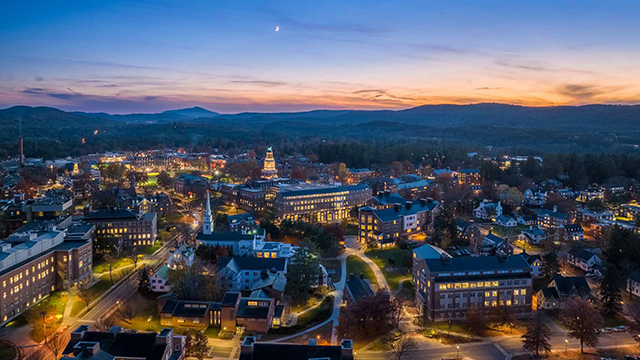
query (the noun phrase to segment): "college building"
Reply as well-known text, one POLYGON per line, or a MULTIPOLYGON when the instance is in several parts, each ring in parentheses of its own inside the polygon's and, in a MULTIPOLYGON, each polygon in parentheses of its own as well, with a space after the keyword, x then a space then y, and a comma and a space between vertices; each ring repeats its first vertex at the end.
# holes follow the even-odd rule
POLYGON ((498 306, 507 306, 512 307, 517 317, 526 317, 531 314, 532 304, 532 289, 531 268, 521 255, 509 256, 503 254, 483 257, 451 257, 439 248, 427 244, 413 250, 412 280, 415 286, 417 307, 425 319, 432 321, 465 320, 468 309, 475 308, 487 311, 498 306))
POLYGON ((117 239, 118 245, 125 248, 136 246, 149 246, 154 244, 157 234, 157 213, 147 213, 137 214, 129 210, 114 208, 94 211, 84 217, 84 221, 96 225, 96 237, 111 237, 117 239))

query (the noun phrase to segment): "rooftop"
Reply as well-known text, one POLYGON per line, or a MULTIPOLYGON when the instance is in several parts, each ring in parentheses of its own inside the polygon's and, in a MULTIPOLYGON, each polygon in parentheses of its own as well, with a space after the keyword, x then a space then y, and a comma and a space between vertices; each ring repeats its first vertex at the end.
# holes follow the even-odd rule
POLYGON ((425 260, 427 266, 431 272, 454 272, 477 271, 489 271, 512 270, 524 269, 528 270, 530 269, 529 265, 522 256, 518 255, 512 256, 505 256, 502 261, 498 256, 468 257, 459 257, 451 258, 448 262, 444 262, 440 259, 429 259, 425 260))

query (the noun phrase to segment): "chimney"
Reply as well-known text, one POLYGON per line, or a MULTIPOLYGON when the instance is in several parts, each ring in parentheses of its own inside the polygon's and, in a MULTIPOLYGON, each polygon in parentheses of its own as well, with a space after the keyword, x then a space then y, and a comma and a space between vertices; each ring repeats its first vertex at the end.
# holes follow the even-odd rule
POLYGON ((86 332, 89 330, 89 325, 81 325, 75 330, 71 333, 71 339, 74 340, 81 340, 86 332))
POLYGON ((84 357, 92 357, 98 353, 100 349, 100 343, 98 342, 93 342, 79 341, 73 348, 73 352, 75 357, 81 353, 85 355, 84 357))
POLYGON ((248 337, 245 337, 241 345, 241 351, 240 355, 253 355, 254 349, 255 337, 251 336, 246 336, 248 337))
POLYGON ((19 139, 19 163, 20 167, 24 167, 24 162, 23 143, 23 139, 22 135, 19 139))
POLYGON ((343 339, 341 342, 341 354, 343 359, 353 359, 353 344, 352 340, 348 339, 343 339))
POLYGON ((420 201, 420 205, 424 207, 424 205, 425 207, 427 203, 427 199, 421 198, 420 201))
POLYGON ((507 254, 502 251, 498 251, 496 255, 500 263, 501 262, 506 262, 507 258, 507 254))
POLYGON ((407 201, 405 202, 405 206, 407 209, 411 209, 413 202, 411 201, 407 201))
POLYGON ((269 273, 267 269, 262 269, 260 273, 260 278, 262 279, 266 279, 269 275, 269 273))
POLYGON ((362 280, 364 280, 364 274, 362 273, 360 273, 359 278, 362 280))
POLYGON ((349 278, 349 280, 354 280, 355 278, 354 274, 352 273, 350 273, 349 278))
POLYGON ((311 346, 317 346, 317 339, 314 337, 310 337, 308 340, 308 345, 311 346))
POLYGON ((449 264, 451 260, 451 258, 448 254, 444 253, 442 253, 441 252, 440 257, 442 264, 449 264))
POLYGON ((399 204, 394 204, 394 210, 397 212, 399 212, 401 207, 401 205, 399 204))

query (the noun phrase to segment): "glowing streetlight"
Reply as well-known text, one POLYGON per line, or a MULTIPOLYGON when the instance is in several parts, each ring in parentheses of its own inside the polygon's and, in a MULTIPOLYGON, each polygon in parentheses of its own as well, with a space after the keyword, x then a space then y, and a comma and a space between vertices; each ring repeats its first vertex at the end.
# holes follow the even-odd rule
POLYGON ((458 345, 456 346, 457 352, 456 359, 459 359, 459 352, 460 346, 458 345))
POLYGON ((568 341, 569 340, 565 339, 565 354, 567 354, 568 350, 568 341))

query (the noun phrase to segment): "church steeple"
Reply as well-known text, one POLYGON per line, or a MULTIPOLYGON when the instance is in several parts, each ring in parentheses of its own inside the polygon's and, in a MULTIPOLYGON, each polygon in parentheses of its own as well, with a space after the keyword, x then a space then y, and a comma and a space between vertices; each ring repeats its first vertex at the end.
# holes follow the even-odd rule
POLYGON ((213 230, 213 221, 211 212, 210 201, 210 196, 208 191, 207 190, 206 205, 206 209, 204 218, 203 229, 203 234, 211 234, 213 230))

